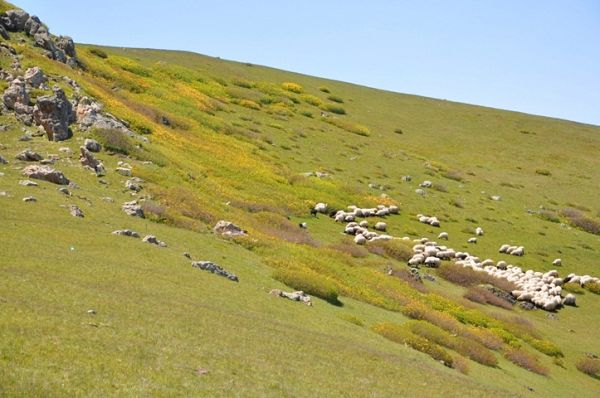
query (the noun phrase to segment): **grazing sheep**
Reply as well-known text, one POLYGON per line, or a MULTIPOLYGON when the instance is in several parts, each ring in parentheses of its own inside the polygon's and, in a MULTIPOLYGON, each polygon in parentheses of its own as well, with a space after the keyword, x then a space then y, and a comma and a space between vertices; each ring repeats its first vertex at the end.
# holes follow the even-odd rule
POLYGON ((502 270, 506 270, 507 269, 507 265, 506 261, 500 260, 496 265, 497 268, 502 270))
POLYGON ((431 257, 427 257, 424 261, 424 264, 429 267, 436 268, 440 266, 441 260, 438 258, 433 256, 429 256, 431 257))
POLYGON ((556 259, 552 262, 553 267, 554 266, 561 266, 562 264, 562 262, 560 258, 558 258, 556 259))
POLYGON ((394 205, 390 205, 388 209, 390 214, 399 214, 399 207, 394 205))
POLYGON ((507 253, 508 249, 509 249, 510 245, 506 244, 504 244, 499 248, 499 252, 502 253, 507 253))
POLYGON ((568 294, 567 294, 563 301, 563 305, 567 305, 574 306, 576 305, 576 296, 570 293, 568 294))
POLYGON ((483 236, 484 232, 482 228, 481 227, 477 227, 475 230, 475 234, 478 236, 483 236))
POLYGON ((438 235, 438 239, 448 240, 448 233, 446 232, 442 232, 438 235))
POLYGON ((307 229, 307 224, 306 222, 302 222, 298 224, 300 228, 305 229, 307 229))
POLYGON ((477 239, 476 237, 473 237, 469 238, 467 242, 471 244, 475 244, 477 243, 477 239))
POLYGON ((326 213, 328 208, 327 204, 323 203, 317 203, 314 207, 314 209, 312 209, 318 213, 326 213))
POLYGON ((360 227, 367 228, 368 226, 368 221, 364 220, 360 222, 359 225, 360 227))
POLYGON ((364 245, 367 241, 366 237, 360 234, 358 235, 356 235, 354 239, 354 242, 359 245, 364 245))
POLYGON ((387 228, 387 224, 383 222, 378 222, 374 225, 374 229, 376 230, 385 232, 387 228))

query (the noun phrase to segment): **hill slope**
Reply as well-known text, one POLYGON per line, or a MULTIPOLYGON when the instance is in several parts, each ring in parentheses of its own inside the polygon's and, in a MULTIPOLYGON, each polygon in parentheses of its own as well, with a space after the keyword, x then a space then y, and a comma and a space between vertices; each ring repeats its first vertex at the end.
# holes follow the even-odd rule
MULTIPOLYGON (((410 394, 440 396, 598 396, 598 379, 579 372, 574 364, 600 349, 594 332, 600 324, 600 300, 588 287, 576 289, 578 307, 564 307, 557 312, 527 311, 516 304, 500 308, 463 299, 468 288, 449 282, 444 270, 456 271, 448 260, 438 269, 420 267, 421 282, 414 282, 406 265, 416 238, 436 239, 441 230, 448 233, 448 247, 542 272, 556 268, 562 277, 572 273, 598 276, 597 257, 600 250, 598 194, 600 127, 389 92, 182 52, 76 45, 79 67, 49 59, 31 35, 16 31, 4 42, 16 52, 21 67, 13 69, 15 57, 6 46, 0 57, 0 66, 14 78, 37 66, 80 105, 83 95, 94 99, 132 131, 131 138, 118 129, 85 128, 80 116, 71 125, 73 138, 54 143, 6 109, 0 117, 0 154, 10 163, 0 166, 0 248, 0 391, 1 395, 402 396, 410 394), (323 214, 313 218, 308 211, 319 201, 331 207, 397 205, 401 214, 385 216, 388 234, 401 239, 356 246, 341 224, 323 214), (73 181, 68 197, 55 184, 38 180, 38 186, 19 185, 26 162, 14 157, 28 147, 41 154, 73 181), (102 161, 107 172, 102 177, 80 164, 79 153, 85 137, 99 140, 104 150, 93 155, 102 161), (192 259, 213 261, 239 277, 238 283, 189 266, 192 259), (312 295, 312 307, 268 294, 272 288, 305 290, 312 295), (213 225, 224 218, 249 231, 244 237, 222 238, 212 232, 213 225), (164 248, 110 232, 125 228, 166 241, 164 248), (142 205, 146 218, 126 216, 120 205, 135 199, 142 205), (526 247, 523 258, 497 253, 503 243, 526 247), (142 187, 139 193, 124 186, 131 177, 118 174, 117 167, 130 169, 142 187), (441 229, 417 221, 416 214, 437 215, 441 229), (478 225, 486 231, 475 245, 466 244, 478 225), (77 205, 86 217, 71 217, 69 205, 77 205), (419 188, 424 179, 432 181, 432 188, 419 188), (34 195, 38 202, 22 202, 23 197, 34 195), (563 259, 560 268, 551 265, 556 257, 563 259), (24 132, 33 138, 21 142, 24 132)), ((52 90, 28 86, 31 107, 52 90)), ((2 2, 2 12, 13 7, 2 2)))

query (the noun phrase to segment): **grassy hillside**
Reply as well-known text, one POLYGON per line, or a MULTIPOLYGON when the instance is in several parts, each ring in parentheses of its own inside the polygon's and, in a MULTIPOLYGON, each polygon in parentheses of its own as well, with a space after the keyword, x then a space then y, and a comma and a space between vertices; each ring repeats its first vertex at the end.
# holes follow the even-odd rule
MULTIPOLYGON (((562 257, 561 276, 573 273, 599 276, 600 235, 592 233, 600 221, 598 200, 600 127, 384 91, 183 52, 77 45, 78 56, 85 68, 77 70, 46 58, 27 36, 11 32, 10 44, 21 56, 22 70, 38 65, 72 96, 74 90, 60 78, 66 76, 151 142, 142 143, 102 131, 75 131, 72 140, 56 143, 39 136, 28 142, 18 141, 26 128, 8 112, 1 115, 0 152, 11 163, 0 166, 0 248, 0 396, 118 395, 123 396, 423 396, 598 396, 599 380, 576 370, 576 363, 589 354, 600 354, 596 331, 600 323, 600 298, 588 289, 580 289, 577 305, 552 313, 478 304, 462 298, 467 289, 444 280, 435 269, 421 269, 435 278, 417 285, 405 277, 388 276, 388 269, 404 275, 411 243, 399 240, 377 246, 357 247, 339 224, 323 214, 313 219, 308 211, 319 201, 335 208, 397 204, 401 214, 386 218, 391 236, 434 239, 441 230, 449 232, 448 246, 539 271, 551 270, 553 258, 562 257), (24 148, 61 157, 55 165, 79 186, 70 197, 58 192, 55 185, 41 181, 36 188, 18 185, 25 162, 13 159, 24 148), (101 179, 79 165, 79 147, 87 136, 106 144, 100 155, 109 173, 101 179), (184 252, 199 260, 212 260, 240 277, 239 284, 192 267, 184 252), (225 218, 248 230, 248 237, 225 240, 212 234, 212 225, 225 218), (119 161, 131 163, 134 175, 145 180, 143 191, 134 195, 124 187, 125 178, 114 171, 119 161), (313 295, 313 308, 267 294, 272 289, 304 289, 313 295), (155 235, 169 245, 164 249, 109 232, 124 228, 155 235), (142 199, 147 219, 127 216, 119 209, 123 201, 142 199), (503 242, 527 247, 522 258, 497 253, 503 242), (443 226, 436 229, 415 220, 418 213, 438 216, 443 226), (478 225, 486 231, 475 246, 466 243, 478 225), (316 297, 326 289, 339 297, 335 305, 316 297), (77 204, 85 213, 84 219, 69 216, 68 205, 77 204), (415 192, 424 179, 434 182, 423 197, 415 192), (33 204, 20 200, 31 194, 39 200, 33 204), (508 358, 527 358, 519 367, 508 358), (305 175, 310 172, 327 173, 325 178, 305 175), (433 324, 442 328, 425 336, 433 324)), ((11 61, 3 52, 0 67, 9 70, 11 61)))

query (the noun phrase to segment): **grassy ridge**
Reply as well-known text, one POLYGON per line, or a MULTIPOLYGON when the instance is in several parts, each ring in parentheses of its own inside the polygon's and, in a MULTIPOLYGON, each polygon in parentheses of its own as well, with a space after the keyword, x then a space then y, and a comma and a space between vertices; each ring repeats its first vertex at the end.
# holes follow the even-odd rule
MULTIPOLYGON (((130 152, 135 175, 144 178, 149 220, 128 219, 117 207, 131 196, 122 189, 124 178, 109 172, 105 186, 79 167, 75 155, 58 163, 83 188, 68 201, 48 185, 41 185, 38 204, 21 203, 20 198, 35 188, 18 187, 18 169, 1 165, 0 188, 13 196, 1 198, 0 218, 7 223, 0 244, 8 249, 2 259, 2 329, 3 393, 103 394, 212 395, 388 396, 425 390, 434 395, 515 395, 531 386, 539 396, 568 392, 573 382, 592 397, 598 382, 574 369, 582 354, 600 348, 589 326, 600 324, 598 299, 590 292, 578 298, 580 308, 561 311, 559 322, 547 319, 545 313, 495 309, 463 300, 464 289, 441 280, 426 283, 423 292, 400 278, 390 278, 384 270, 404 268, 402 248, 372 248, 358 252, 328 217, 310 218, 307 210, 318 200, 340 209, 348 205, 401 204, 401 215, 388 218, 389 232, 394 236, 435 237, 440 230, 416 222, 415 213, 435 214, 450 235, 449 246, 540 270, 550 269, 552 258, 563 257, 562 273, 598 273, 593 256, 600 250, 599 236, 569 226, 563 209, 576 207, 587 219, 598 220, 597 194, 599 127, 387 92, 188 53, 78 45, 78 53, 87 68, 80 72, 49 60, 28 43, 13 42, 25 67, 39 65, 47 74, 76 78, 86 93, 99 99, 109 112, 129 122, 135 132, 148 135, 152 142, 130 152), (455 356, 470 375, 466 378, 420 354, 377 336, 374 325, 404 324, 409 317, 460 335, 459 343, 439 337, 449 348, 498 367, 489 367, 455 356), (284 287, 278 280, 335 302, 336 307, 319 300, 313 309, 267 295, 269 288, 284 287), (218 262, 241 277, 239 285, 191 268, 182 252, 218 262), (225 242, 208 234, 216 219, 231 219, 249 231, 248 237, 225 242), (110 236, 110 230, 127 227, 156 235, 170 245, 165 251, 129 238, 110 236), (500 243, 517 243, 527 247, 527 256, 519 259, 497 254, 500 243), (60 206, 74 201, 86 211, 86 219, 74 219, 60 206), (550 372, 540 377, 511 363, 523 364, 523 358, 550 372), (475 248, 465 243, 479 224, 487 231, 475 248), (423 197, 413 192, 424 178, 435 182, 423 197), (540 207, 557 215, 559 223, 541 215, 540 207), (328 178, 306 177, 305 172, 327 172, 328 178), (308 232, 296 227, 302 221, 309 222, 308 232), (113 196, 114 204, 101 201, 101 196, 113 196), (413 175, 413 182, 402 182, 403 175, 413 175), (88 307, 97 309, 97 316, 86 314, 88 307), (208 375, 197 374, 200 367, 209 369, 208 375)), ((56 153, 59 145, 39 139, 20 144, 18 124, 9 116, 0 116, 12 129, 0 137, 6 157, 27 145, 45 153, 56 153)), ((81 137, 95 134, 78 132, 68 144, 76 154, 81 137)), ((122 156, 101 154, 110 170, 122 156)), ((434 340, 431 329, 418 329, 423 335, 413 341, 434 340)))

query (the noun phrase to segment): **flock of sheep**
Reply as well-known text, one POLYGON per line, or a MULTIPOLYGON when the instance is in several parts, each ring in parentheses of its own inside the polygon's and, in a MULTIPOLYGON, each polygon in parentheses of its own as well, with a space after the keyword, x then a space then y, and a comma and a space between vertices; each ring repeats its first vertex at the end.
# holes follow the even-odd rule
MULTIPOLYGON (((495 278, 506 280, 513 283, 517 288, 510 293, 518 301, 530 302, 534 305, 547 311, 553 311, 564 305, 576 305, 576 297, 570 293, 562 297, 562 285, 567 282, 578 283, 582 286, 588 283, 600 283, 600 278, 584 275, 571 274, 564 278, 559 278, 557 270, 552 270, 545 273, 529 270, 523 271, 521 267, 515 266, 502 260, 497 262, 491 259, 480 260, 480 258, 469 253, 458 251, 425 238, 414 240, 413 255, 408 261, 408 266, 415 267, 422 265, 430 267, 439 267, 442 260, 454 261, 458 265, 471 269, 476 272, 484 272, 495 278)), ((394 214, 399 214, 399 207, 380 205, 375 208, 360 208, 354 205, 348 206, 348 210, 329 211, 327 204, 318 202, 310 213, 319 213, 328 214, 338 222, 347 223, 344 233, 354 236, 354 243, 361 245, 378 240, 400 239, 389 235, 368 230, 369 224, 367 220, 356 222, 357 218, 378 217, 383 217, 394 214)), ((525 255, 525 248, 521 246, 515 246, 504 244, 499 249, 499 253, 521 256, 525 255)), ((433 226, 439 227, 440 223, 437 218, 418 214, 417 218, 419 222, 433 226)), ((378 221, 373 227, 374 231, 385 232, 388 224, 378 221)), ((448 240, 448 232, 441 232, 437 237, 441 240, 448 240)), ((484 230, 478 226, 475 230, 475 236, 483 236, 484 230)), ((552 264, 559 267, 562 263, 561 259, 555 259, 552 264)), ((467 243, 477 243, 477 237, 470 237, 467 243)), ((412 241, 407 237, 402 237, 403 241, 412 241)))

